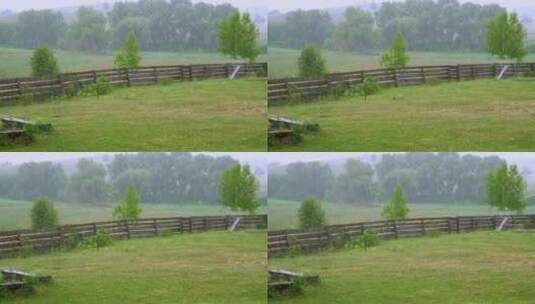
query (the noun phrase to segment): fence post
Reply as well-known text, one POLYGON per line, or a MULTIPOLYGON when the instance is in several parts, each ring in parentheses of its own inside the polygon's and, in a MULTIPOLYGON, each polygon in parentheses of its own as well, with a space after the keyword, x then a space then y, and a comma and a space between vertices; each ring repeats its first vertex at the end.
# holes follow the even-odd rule
POLYGON ((153 71, 154 83, 157 83, 158 81, 158 75, 157 68, 155 67, 153 67, 153 71))
POLYGON ((96 83, 97 81, 97 75, 95 70, 93 70, 92 73, 93 78, 93 82, 96 83))
POLYGON ((498 76, 497 73, 497 68, 496 64, 493 64, 492 68, 493 70, 493 78, 496 78, 498 76))
POLYGON ((471 230, 474 231, 475 229, 475 223, 473 215, 471 218, 471 230))
POLYGON ((461 79, 461 71, 460 73, 461 66, 459 65, 457 65, 456 70, 456 77, 457 81, 460 81, 461 79))
POLYGON ((451 218, 450 216, 447 220, 448 220, 448 234, 451 234, 452 233, 452 229, 451 218))
POLYGON ((395 219, 393 222, 393 227, 395 235, 395 239, 398 239, 399 234, 398 233, 397 221, 395 219))
POLYGON ((193 79, 192 71, 192 67, 190 64, 188 67, 189 77, 189 81, 192 81, 193 79))
POLYGON ((58 82, 61 94, 62 92, 62 95, 65 91, 65 88, 62 77, 62 74, 58 74, 58 82))
POLYGON ((456 232, 459 233, 460 233, 460 221, 459 217, 456 217, 456 232))
POLYGON ((92 227, 93 225, 93 235, 96 235, 97 233, 97 228, 96 223, 93 223, 92 227))
POLYGON ((159 231, 158 230, 158 225, 157 220, 155 217, 153 220, 153 226, 155 231, 155 235, 158 235, 159 231))
POLYGON ((472 64, 471 69, 471 73, 472 79, 476 79, 475 70, 475 68, 472 64))
POLYGON ((393 69, 394 77, 395 87, 398 87, 399 85, 399 81, 398 76, 397 69, 393 69))
POLYGON ((422 233, 422 235, 425 235, 426 232, 425 221, 423 218, 421 221, 422 233))
POLYGON ((130 231, 129 222, 128 220, 124 220, 125 228, 126 229, 127 239, 130 239, 131 238, 130 231))
POLYGON ((131 86, 130 79, 129 69, 127 68, 123 69, 125 70, 126 79, 127 83, 127 87, 130 87, 131 86))
POLYGON ((421 67, 421 76, 424 84, 427 83, 426 74, 425 76, 425 71, 424 67, 421 67))

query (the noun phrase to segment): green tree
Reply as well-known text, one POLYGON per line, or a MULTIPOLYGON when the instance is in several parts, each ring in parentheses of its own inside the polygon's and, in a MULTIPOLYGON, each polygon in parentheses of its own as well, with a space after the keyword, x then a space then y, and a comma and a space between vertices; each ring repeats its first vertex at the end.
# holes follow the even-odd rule
POLYGON ((248 165, 237 165, 224 172, 219 186, 220 198, 222 204, 234 211, 246 211, 251 214, 254 214, 256 210, 260 205, 256 197, 256 193, 258 185, 255 176, 252 174, 248 165))
POLYGON ((326 225, 325 213, 319 200, 314 199, 310 198, 312 199, 307 199, 301 202, 298 212, 299 226, 301 229, 305 229, 320 228, 326 225))
POLYGON ((394 195, 389 202, 384 205, 382 213, 382 216, 388 220, 401 220, 406 218, 410 210, 409 209, 406 197, 402 186, 398 184, 394 192, 394 195))
POLYGON ((101 204, 109 201, 112 193, 112 187, 108 184, 106 166, 89 159, 79 159, 77 166, 77 171, 71 175, 66 188, 66 196, 70 201, 78 203, 101 204))
POLYGON ((31 211, 31 223, 33 229, 44 229, 51 228, 55 227, 58 223, 58 219, 57 212, 52 202, 44 198, 34 201, 31 211))
POLYGON ((320 49, 310 46, 306 46, 302 51, 298 59, 299 77, 315 77, 320 76, 326 73, 325 60, 322 55, 320 49))
POLYGON ((137 68, 142 58, 139 53, 139 45, 136 37, 134 33, 130 32, 127 37, 122 47, 116 55, 114 61, 116 66, 120 68, 137 68))
POLYGON ((505 163, 492 171, 490 171, 486 177, 487 203, 491 206, 496 208, 500 211, 505 211, 514 212, 518 214, 522 214, 524 210, 528 205, 526 197, 527 186, 516 165, 509 166, 505 163))
POLYGON ((239 12, 235 12, 228 17, 220 21, 219 26, 219 51, 225 55, 230 56, 235 59, 240 57, 248 60, 253 63, 260 53, 260 50, 257 45, 258 41, 258 31, 255 24, 251 19, 249 14, 245 12, 242 16, 239 12))
POLYGON ((527 46, 527 33, 521 22, 520 22, 516 13, 509 14, 505 12, 498 15, 488 23, 487 30, 487 48, 488 52, 499 57, 501 59, 509 58, 521 62, 528 53, 527 46))
POLYGON ((391 49, 381 55, 381 59, 380 61, 381 65, 387 68, 393 69, 402 68, 406 67, 409 61, 409 57, 406 49, 403 35, 399 32, 397 32, 394 39, 391 49))
POLYGON ((139 219, 141 214, 142 210, 140 206, 140 202, 139 195, 136 189, 133 185, 130 185, 127 190, 124 200, 118 205, 114 208, 113 213, 113 217, 120 220, 135 219, 139 219))
POLYGON ((30 57, 30 62, 32 70, 32 77, 49 77, 57 75, 59 71, 57 60, 52 50, 48 46, 44 45, 35 49, 31 58, 30 57))

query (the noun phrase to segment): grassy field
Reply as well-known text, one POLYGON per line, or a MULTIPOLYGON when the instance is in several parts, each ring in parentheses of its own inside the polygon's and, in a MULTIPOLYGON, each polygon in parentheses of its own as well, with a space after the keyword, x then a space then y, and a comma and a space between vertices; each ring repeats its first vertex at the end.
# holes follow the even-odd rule
MULTIPOLYGON (((54 204, 58 212, 58 216, 61 224, 70 224, 112 220, 112 212, 114 206, 110 205, 96 206, 98 205, 85 205, 70 203, 63 203, 59 202, 54 204)), ((162 217, 185 216, 208 215, 213 215, 236 214, 228 209, 224 208, 219 205, 202 205, 184 204, 180 205, 162 204, 148 204, 146 203, 141 205, 143 211, 141 217, 162 217)), ((30 227, 30 211, 32 206, 32 202, 0 199, 0 231, 5 230, 23 229, 30 227)), ((267 211, 265 207, 261 207, 256 213, 265 214, 267 211)))
POLYGON ((347 97, 336 100, 328 97, 321 101, 295 105, 275 106, 269 109, 270 114, 286 116, 295 119, 319 123, 321 129, 319 133, 306 135, 302 143, 292 146, 276 146, 270 149, 274 151, 337 151, 341 152, 378 151, 389 152, 404 151, 532 151, 535 147, 533 136, 535 132, 535 81, 521 78, 498 81, 491 79, 385 89, 365 100, 361 97, 347 97))
MULTIPOLYGON (((457 203, 445 204, 409 204, 410 212, 408 216, 412 218, 419 217, 436 217, 449 216, 492 215, 500 213, 486 205, 480 204, 457 203)), ((336 224, 355 223, 365 221, 370 221, 381 220, 382 205, 378 204, 377 205, 369 206, 329 203, 324 203, 323 207, 326 213, 327 223, 332 225, 336 224)), ((297 211, 299 207, 299 202, 276 200, 270 199, 268 205, 268 224, 270 230, 277 230, 298 228, 297 211)), ((531 206, 524 212, 527 214, 535 214, 535 206, 531 206)))
MULTIPOLYGON (((234 61, 218 53, 190 52, 141 52, 142 59, 141 66, 166 65, 191 64, 231 62, 234 61)), ((72 72, 88 70, 113 68, 114 64, 113 59, 113 54, 86 54, 77 52, 56 50, 55 52, 61 72, 72 72)), ((33 50, 4 47, 0 47, 0 78, 26 77, 31 74, 31 70, 29 61, 32 54, 33 50)), ((266 61, 265 56, 261 56, 257 61, 266 61)))
POLYGON ((71 99, 63 99, 37 104, 0 107, 0 115, 12 115, 32 120, 53 123, 54 131, 49 135, 39 136, 35 142, 28 146, 3 147, 4 150, 21 151, 202 151, 265 151, 267 143, 266 135, 266 90, 265 79, 253 78, 246 78, 237 80, 218 79, 127 88, 117 88, 111 94, 103 96, 99 100, 95 97, 78 97, 71 99))
POLYGON ((475 232, 461 235, 445 235, 434 238, 421 238, 387 241, 365 252, 361 250, 345 250, 291 258, 273 259, 269 261, 269 269, 278 268, 320 275, 322 282, 320 286, 306 288, 303 296, 273 301, 284 303, 365 303, 373 304, 404 303, 460 303, 483 304, 500 303, 523 304, 532 303, 535 296, 533 269, 535 265, 535 233, 505 232, 475 232))
POLYGON ((226 231, 143 239, 137 239, 115 242, 112 246, 101 249, 88 249, 54 253, 19 259, 0 260, 0 267, 9 266, 24 270, 53 276, 54 283, 49 286, 39 288, 36 294, 27 298, 6 301, 1 303, 39 303, 43 304, 68 303, 198 303, 209 304, 214 303, 266 303, 266 231, 252 231, 230 232, 226 231))
MULTIPOLYGON (((473 53, 455 52, 451 53, 429 52, 409 52, 410 60, 409 65, 413 66, 430 65, 447 65, 500 62, 500 60, 486 53, 473 53)), ((321 54, 325 57, 328 72, 341 72, 381 68, 379 62, 380 57, 379 53, 373 54, 361 54, 348 52, 332 51, 323 50, 321 54)), ((279 78, 292 77, 298 75, 297 60, 301 51, 289 49, 275 48, 271 47, 268 52, 269 78, 279 78)), ((535 61, 535 53, 524 58, 526 62, 531 62, 535 61)))

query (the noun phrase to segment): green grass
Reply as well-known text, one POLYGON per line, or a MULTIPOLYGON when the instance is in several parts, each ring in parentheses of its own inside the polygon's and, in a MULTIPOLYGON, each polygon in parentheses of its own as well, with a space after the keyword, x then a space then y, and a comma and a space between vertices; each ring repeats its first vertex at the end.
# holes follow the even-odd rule
POLYGON ((109 95, 103 96, 98 101, 96 97, 61 99, 38 104, 0 107, 0 115, 10 115, 53 124, 55 130, 49 135, 39 136, 35 142, 28 146, 14 146, 3 150, 20 151, 194 151, 265 151, 267 143, 266 135, 266 90, 265 79, 253 78, 246 78, 238 80, 218 79, 127 88, 117 88, 109 95))
POLYGON ((273 259, 269 261, 269 269, 278 268, 320 275, 322 282, 320 286, 306 288, 305 295, 272 302, 293 303, 367 303, 372 304, 423 303, 427 304, 446 303, 495 304, 501 303, 522 304, 532 303, 535 296, 533 269, 535 265, 535 233, 505 232, 476 232, 462 235, 445 235, 434 238, 421 238, 387 241, 365 252, 361 250, 345 250, 291 258, 273 259))
MULTIPOLYGON (((484 204, 456 203, 444 204, 438 204, 429 203, 425 204, 409 204, 410 212, 408 216, 412 218, 419 217, 465 216, 476 215, 494 215, 500 213, 484 204)), ((369 206, 332 203, 327 202, 322 205, 326 213, 327 223, 330 225, 352 223, 381 220, 382 204, 376 204, 369 206)), ((298 202, 270 199, 268 205, 268 222, 270 230, 278 230, 296 228, 298 227, 297 212, 300 203, 298 202)), ((535 214, 535 206, 531 206, 524 212, 527 214, 535 214)))
MULTIPOLYGON (((141 52, 142 59, 141 66, 165 65, 194 64, 232 62, 233 60, 217 53, 193 52, 141 52)), ((113 54, 87 54, 70 51, 55 50, 55 54, 58 60, 58 64, 61 72, 71 72, 100 69, 105 69, 114 67, 113 54)), ((31 69, 29 61, 32 54, 33 50, 4 47, 0 47, 0 78, 26 77, 31 74, 31 69)), ((258 61, 266 61, 265 56, 261 56, 258 61)))
POLYGON ((266 261, 265 257, 266 239, 266 231, 252 231, 230 232, 226 231, 143 239, 137 239, 116 242, 111 246, 100 250, 92 249, 79 250, 34 256, 28 258, 0 260, 0 266, 9 266, 24 270, 53 276, 54 283, 49 286, 39 288, 36 294, 27 298, 6 301, 1 303, 40 303, 44 304, 69 303, 204 303, 266 303, 266 261))
POLYGON ((319 123, 321 129, 319 133, 306 135, 303 143, 292 146, 276 146, 269 150, 278 151, 337 151, 341 152, 372 151, 392 152, 402 151, 532 151, 535 147, 533 136, 535 132, 535 81, 521 78, 498 81, 491 79, 385 89, 364 101, 363 97, 349 97, 336 100, 328 97, 321 101, 295 105, 277 106, 269 108, 270 114, 286 116, 294 119, 319 123))
MULTIPOLYGON (((142 203, 142 217, 146 218, 151 217, 195 216, 198 215, 214 215, 235 214, 237 213, 218 205, 168 204, 156 204, 142 203)), ((56 202, 55 206, 58 211, 58 216, 61 224, 70 224, 83 223, 112 220, 113 205, 86 205, 71 203, 56 202)), ((10 230, 30 228, 30 211, 32 206, 32 202, 0 199, 0 231, 5 230, 10 230)), ((265 207, 261 207, 256 213, 265 214, 267 211, 265 207)))
MULTIPOLYGON (((409 52, 410 60, 409 65, 413 66, 430 65, 451 65, 481 63, 491 63, 500 62, 501 60, 486 53, 450 52, 409 52)), ((322 50, 322 54, 326 61, 328 72, 335 72, 356 71, 360 70, 381 68, 379 62, 380 57, 378 53, 374 54, 363 54, 348 52, 332 51, 322 50)), ((270 47, 268 52, 269 78, 278 78, 293 77, 298 74, 297 59, 301 52, 297 50, 270 47)), ((535 55, 529 55, 523 60, 527 61, 535 62, 535 55)))

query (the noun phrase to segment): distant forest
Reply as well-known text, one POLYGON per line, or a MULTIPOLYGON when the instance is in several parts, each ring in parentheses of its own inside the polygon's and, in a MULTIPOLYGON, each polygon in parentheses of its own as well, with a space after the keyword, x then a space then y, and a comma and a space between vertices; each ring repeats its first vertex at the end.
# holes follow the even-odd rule
POLYGON ((219 200, 219 183, 223 172, 239 162, 228 156, 218 157, 203 155, 193 155, 189 153, 141 153, 139 154, 116 154, 108 165, 88 159, 80 159, 74 173, 68 175, 61 164, 50 162, 35 162, 25 163, 12 170, 6 170, 0 171, 0 197, 19 200, 31 200, 41 197, 47 197, 51 199, 76 203, 89 204, 103 204, 121 199, 130 183, 136 187, 143 203, 168 203, 172 204, 187 203, 198 203, 217 204, 219 200))
POLYGON ((301 162, 289 164, 282 172, 270 173, 268 179, 269 195, 270 199, 301 200, 312 197, 333 202, 372 205, 390 198, 395 188, 398 184, 402 185, 411 203, 480 203, 485 201, 485 175, 505 161, 497 156, 482 157, 471 155, 462 155, 455 153, 408 153, 406 154, 385 154, 375 165, 355 159, 348 159, 343 169, 339 174, 335 174, 329 164, 318 162, 301 162))
POLYGON ((307 45, 312 45, 337 50, 364 52, 373 51, 390 47, 395 34, 400 31, 406 38, 408 49, 412 51, 485 51, 486 26, 489 20, 507 9, 495 4, 481 5, 470 3, 461 4, 456 0, 407 0, 403 2, 382 2, 375 12, 366 11, 357 7, 350 7, 346 9, 344 19, 336 23, 327 11, 317 10, 298 10, 287 13, 281 20, 269 22, 269 45, 273 46, 296 49, 301 49, 307 45))
POLYGON ((52 47, 73 50, 96 53, 111 49, 117 49, 124 41, 129 32, 134 32, 138 39, 142 50, 149 51, 171 51, 194 50, 212 51, 217 50, 218 21, 239 10, 229 4, 214 5, 200 2, 193 4, 188 0, 140 0, 136 2, 115 2, 112 8, 107 14, 88 7, 80 7, 73 22, 67 24, 61 13, 53 10, 32 10, 21 12, 15 22, 0 23, 0 44, 14 47, 27 48, 34 48, 42 44, 46 44, 52 47))

